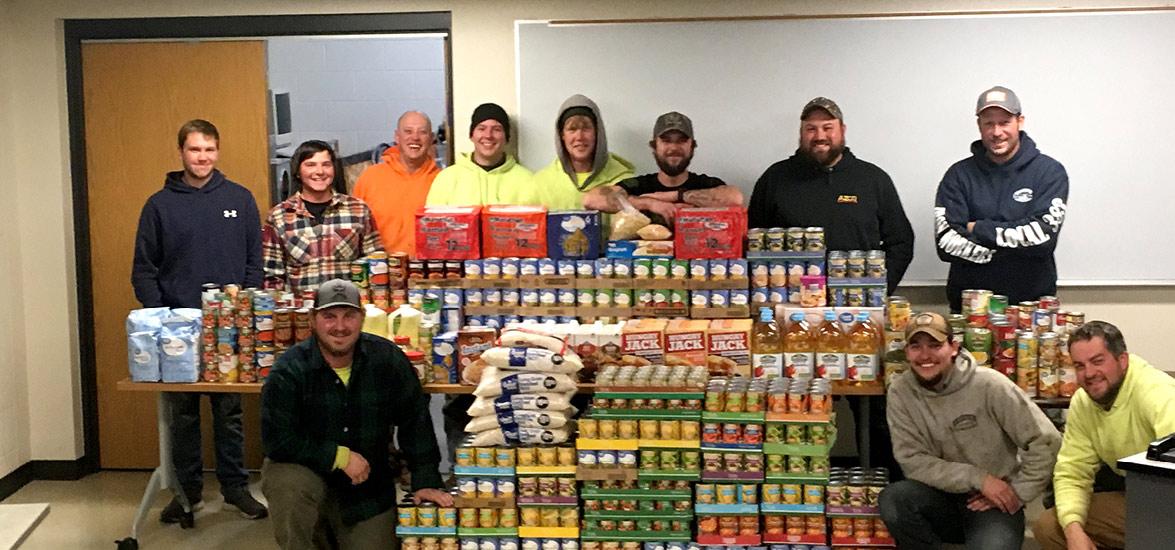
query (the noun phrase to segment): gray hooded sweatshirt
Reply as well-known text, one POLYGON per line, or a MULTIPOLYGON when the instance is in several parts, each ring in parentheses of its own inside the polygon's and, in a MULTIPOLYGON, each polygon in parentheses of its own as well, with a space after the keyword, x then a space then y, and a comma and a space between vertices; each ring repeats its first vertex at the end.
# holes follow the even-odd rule
POLYGON ((908 371, 899 375, 889 387, 887 419, 891 432, 895 457, 907 477, 950 493, 966 493, 979 490, 986 474, 1009 481, 1021 501, 1026 503, 1038 497, 1049 482, 1061 441, 1060 435, 1041 410, 1007 377, 990 368, 977 366, 973 357, 965 350, 959 350, 953 368, 934 390, 919 385, 915 373, 908 371))

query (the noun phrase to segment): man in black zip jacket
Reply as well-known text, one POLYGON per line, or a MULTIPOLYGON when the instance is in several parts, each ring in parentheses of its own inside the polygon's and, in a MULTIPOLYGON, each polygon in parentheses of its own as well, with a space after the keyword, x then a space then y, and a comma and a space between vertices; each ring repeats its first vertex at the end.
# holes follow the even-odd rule
MULTIPOLYGON (((884 250, 886 257, 888 294, 894 293, 913 257, 914 234, 892 180, 880 167, 856 158, 845 145, 843 115, 838 105, 830 99, 818 96, 805 105, 801 113, 799 147, 793 156, 770 166, 755 184, 748 211, 748 227, 796 227, 819 226, 824 228, 826 245, 829 250, 884 250)), ((886 422, 875 420, 886 416, 885 397, 875 397, 869 400, 870 412, 874 420, 867 428, 858 424, 858 429, 870 429, 869 465, 888 467, 895 481, 902 478, 900 469, 894 457, 886 422)), ((861 402, 857 400, 857 419, 861 418, 861 402)))
POLYGON ((971 143, 972 156, 957 162, 948 169, 938 188, 935 202, 936 246, 939 258, 951 264, 946 291, 952 313, 961 312, 961 292, 965 289, 987 289, 1007 296, 1012 304, 1055 294, 1057 277, 1054 252, 1067 209, 1068 177, 1062 164, 1038 150, 1035 143, 1022 129, 1024 119, 1019 98, 1011 90, 997 85, 982 93, 977 102, 976 113, 981 139, 971 143))
POLYGON ((802 110, 799 147, 791 157, 771 165, 756 182, 748 210, 748 227, 799 227, 818 226, 824 228, 827 250, 885 250, 888 293, 893 294, 913 257, 914 234, 895 187, 889 176, 877 166, 857 158, 845 145, 845 127, 840 107, 830 99, 819 97, 810 101, 802 110))
MULTIPOLYGON (((199 119, 186 122, 178 132, 178 147, 184 170, 167 173, 163 188, 151 196, 142 209, 135 243, 132 278, 136 298, 146 307, 200 308, 203 283, 238 284, 244 288, 262 286, 261 235, 259 212, 251 192, 228 179, 215 168, 218 159, 219 133, 212 123, 199 119)), ((238 509, 248 519, 265 518, 268 510, 250 495, 244 462, 241 396, 236 393, 210 393, 217 461, 217 476, 226 503, 238 509)), ((201 503, 203 485, 199 393, 169 392, 163 394, 169 407, 173 462, 176 476, 193 510, 201 503)), ((178 499, 172 499, 159 516, 163 523, 179 523, 185 514, 178 499)))

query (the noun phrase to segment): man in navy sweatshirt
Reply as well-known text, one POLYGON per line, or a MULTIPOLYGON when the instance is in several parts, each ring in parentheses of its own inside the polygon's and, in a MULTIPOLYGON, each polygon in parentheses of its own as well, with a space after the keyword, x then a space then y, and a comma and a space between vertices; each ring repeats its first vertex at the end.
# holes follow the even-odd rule
MULTIPOLYGON (((246 287, 260 287, 262 283, 260 220, 256 203, 250 191, 224 177, 215 167, 218 159, 219 133, 212 123, 197 119, 183 124, 177 136, 183 170, 167 173, 163 188, 151 196, 142 209, 135 244, 132 278, 135 295, 144 307, 200 308, 202 283, 237 284, 246 287)), ((226 503, 237 508, 248 519, 265 518, 268 510, 250 495, 244 463, 241 398, 238 393, 211 393, 209 397, 213 414, 218 479, 226 503)), ((180 484, 193 510, 201 503, 203 486, 199 403, 201 394, 173 392, 163 394, 170 408, 173 463, 180 484)), ((165 523, 178 523, 185 513, 176 498, 163 509, 160 520, 165 523)))
POLYGON ((983 92, 978 99, 976 114, 981 139, 971 144, 972 156, 956 163, 949 168, 939 186, 935 202, 936 244, 939 259, 951 263, 946 290, 952 313, 961 312, 961 292, 965 289, 987 289, 1007 296, 1012 304, 1055 294, 1057 277, 1054 252, 1067 209, 1068 179, 1065 169, 1060 163, 1039 151, 1034 141, 1021 129, 1024 121, 1020 101, 1013 91, 998 85, 983 92))

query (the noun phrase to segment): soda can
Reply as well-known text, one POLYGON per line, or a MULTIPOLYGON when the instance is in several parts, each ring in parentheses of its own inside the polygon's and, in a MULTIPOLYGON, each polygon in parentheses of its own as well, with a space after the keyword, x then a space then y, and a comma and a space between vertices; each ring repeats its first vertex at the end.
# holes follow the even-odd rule
POLYGON ((612 259, 613 278, 624 279, 632 278, 632 273, 633 267, 631 259, 612 259))
POLYGON ((513 288, 501 289, 501 306, 518 306, 520 303, 520 293, 519 289, 513 288))
POLYGON ((576 260, 566 259, 561 259, 556 261, 557 275, 565 277, 577 277, 576 260))
POLYGON ((720 259, 712 259, 708 261, 709 266, 708 268, 709 280, 726 280, 729 276, 728 260, 720 259))
POLYGON ((501 279, 517 279, 520 274, 520 259, 516 257, 507 257, 501 259, 501 279))
POLYGON ((613 278, 614 274, 614 265, 612 259, 604 258, 600 258, 595 260, 594 260, 596 276, 600 278, 613 278))

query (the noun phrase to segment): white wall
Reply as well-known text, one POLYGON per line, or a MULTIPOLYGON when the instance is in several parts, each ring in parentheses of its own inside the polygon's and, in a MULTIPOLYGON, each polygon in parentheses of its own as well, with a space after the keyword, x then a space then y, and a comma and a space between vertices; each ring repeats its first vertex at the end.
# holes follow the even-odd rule
POLYGON ((446 110, 443 38, 439 36, 425 37, 365 38, 309 37, 276 37, 267 41, 269 87, 291 92, 292 146, 284 152, 289 155, 299 143, 309 139, 338 140, 340 155, 345 156, 370 150, 380 143, 393 143, 392 132, 399 115, 408 110, 422 111, 432 119, 434 129, 444 123, 446 110))
MULTIPOLYGON (((812 2, 798 0, 729 2, 719 3, 683 0, 566 2, 524 1, 414 1, 342 0, 326 3, 309 0, 208 0, 198 3, 170 0, 146 3, 135 0, 0 0, 0 60, 0 99, 0 187, 15 205, 0 244, 0 387, 0 405, 0 423, 17 426, 7 448, 0 440, 0 476, 14 469, 3 456, 14 456, 17 464, 29 459, 72 459, 82 455, 81 435, 72 214, 61 19, 145 17, 451 10, 453 15, 453 74, 456 148, 469 152, 468 121, 473 107, 491 100, 516 113, 513 24, 516 19, 585 19, 846 13, 888 13, 1007 9, 1058 9, 1063 7, 1170 6, 1171 2, 1116 0, 1025 1, 1017 0, 954 2, 932 0, 812 2)), ((1175 290, 1138 288, 1110 289, 1063 289, 1060 296, 1067 306, 1085 311, 1088 319, 1106 318, 1123 327, 1132 348, 1159 363, 1166 349, 1165 319, 1175 318, 1175 290)), ((907 293, 918 303, 941 308, 944 302, 938 289, 907 293)), ((794 129, 787 128, 774 135, 749 138, 794 140, 794 129)), ((1013 45, 999 45, 1014 62, 1013 45)), ((540 165, 549 159, 522 159, 529 164, 540 165)), ((686 55, 705 55, 703 45, 686 55)))

